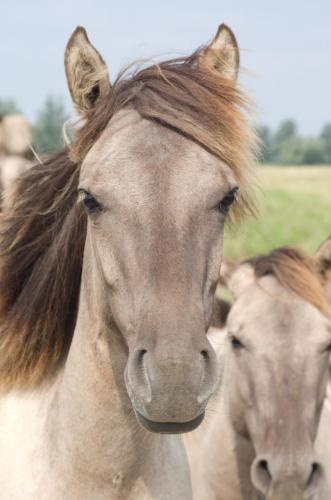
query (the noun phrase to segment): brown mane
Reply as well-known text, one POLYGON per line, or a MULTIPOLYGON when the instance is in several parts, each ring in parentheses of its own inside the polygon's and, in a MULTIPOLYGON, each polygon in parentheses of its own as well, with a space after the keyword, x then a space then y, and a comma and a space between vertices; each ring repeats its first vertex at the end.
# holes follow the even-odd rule
POLYGON ((323 284, 325 287, 327 283, 331 282, 331 249, 330 251, 331 243, 331 236, 329 236, 320 246, 317 251, 318 255, 322 254, 318 261, 318 271, 322 279, 323 284))
POLYGON ((283 287, 289 291, 294 293, 313 305, 328 317, 331 317, 331 307, 326 296, 323 286, 321 278, 314 259, 293 248, 285 247, 273 250, 270 254, 252 258, 245 261, 253 266, 255 277, 258 279, 267 275, 273 275, 283 287))
POLYGON ((172 128, 195 141, 229 165, 233 170, 241 189, 236 209, 238 216, 254 210, 248 187, 247 176, 256 151, 256 139, 246 117, 247 101, 242 92, 232 83, 221 77, 217 71, 201 68, 197 63, 200 51, 190 57, 168 61, 143 69, 130 76, 120 75, 110 92, 90 115, 70 148, 26 172, 17 184, 15 206, 3 216, 1 223, 0 253, 0 386, 4 389, 15 387, 30 387, 53 375, 64 361, 70 345, 76 320, 86 228, 86 217, 75 201, 81 163, 89 150, 98 139, 114 114, 126 106, 133 106, 142 116, 172 128))

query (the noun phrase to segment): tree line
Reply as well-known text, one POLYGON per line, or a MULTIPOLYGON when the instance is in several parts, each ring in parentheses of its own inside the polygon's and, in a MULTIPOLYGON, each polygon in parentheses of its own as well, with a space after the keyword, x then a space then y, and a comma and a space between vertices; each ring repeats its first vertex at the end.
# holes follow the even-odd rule
MULTIPOLYGON (((268 164, 290 165, 321 164, 331 164, 331 122, 325 125, 320 134, 316 137, 304 137, 299 134, 296 123, 292 120, 284 120, 274 132, 267 126, 258 127, 258 134, 262 143, 262 162, 268 164)), ((68 118, 63 101, 59 98, 48 96, 45 101, 37 116, 33 126, 34 146, 38 154, 49 154, 57 151, 62 148, 64 144, 63 137, 63 125, 68 118)), ((0 116, 11 113, 19 113, 20 109, 14 100, 0 100, 0 116)))
POLYGON ((277 130, 273 132, 268 126, 262 126, 258 128, 258 133, 262 143, 262 161, 267 164, 290 165, 302 165, 331 164, 331 123, 326 124, 323 128, 320 134, 316 137, 306 137, 299 135, 296 123, 292 120, 285 120, 279 126, 277 130))

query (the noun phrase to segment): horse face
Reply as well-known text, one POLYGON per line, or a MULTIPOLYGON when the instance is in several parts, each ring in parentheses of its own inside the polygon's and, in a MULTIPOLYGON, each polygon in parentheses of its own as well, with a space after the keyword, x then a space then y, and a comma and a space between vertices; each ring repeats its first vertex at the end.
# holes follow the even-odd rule
MULTIPOLYGON (((83 268, 92 268, 97 283, 94 287, 99 309, 121 334, 128 349, 128 357, 125 375, 127 391, 140 422, 150 430, 160 432, 181 432, 191 430, 201 422, 207 402, 215 388, 218 376, 215 354, 206 337, 221 258, 221 242, 226 215, 235 197, 237 184, 233 170, 219 158, 231 158, 232 165, 245 165, 251 154, 253 136, 243 117, 238 115, 238 106, 243 106, 243 98, 235 98, 236 104, 229 109, 230 95, 237 95, 234 83, 238 72, 239 56, 236 41, 231 31, 222 25, 213 41, 177 74, 180 84, 174 85, 164 77, 161 68, 153 67, 144 82, 140 72, 125 100, 108 119, 108 125, 84 158, 81 169, 79 193, 88 214, 88 225, 83 268), (217 154, 211 154, 207 145, 203 148, 199 143, 218 137, 217 154), (225 94, 206 109, 210 97, 222 84, 225 94), (213 82, 205 98, 200 99, 207 77, 213 82), (195 91, 197 96, 189 105, 187 100, 195 91), (171 121, 164 126, 164 115, 171 121), (239 161, 237 157, 238 149, 242 153, 239 161), (145 106, 138 96, 145 97, 145 106), (223 154, 230 147, 232 153, 223 154), (193 142, 192 129, 196 130, 193 142), (201 106, 206 108, 201 116, 201 106), (224 140, 231 133, 231 139, 224 140)), ((97 105, 101 117, 102 103, 122 103, 117 94, 125 87, 111 87, 105 62, 88 40, 85 30, 78 28, 69 41, 65 56, 65 63, 69 87, 75 106, 88 123, 97 105)))
POLYGON ((125 376, 127 389, 134 407, 141 421, 152 430, 164 429, 167 422, 172 431, 179 422, 178 429, 189 429, 197 419, 201 420, 208 399, 214 389, 217 378, 215 355, 206 337, 221 258, 221 243, 226 214, 221 205, 223 200, 230 202, 236 185, 231 170, 200 147, 177 133, 152 122, 143 119, 133 110, 125 110, 115 118, 100 140, 87 156, 82 167, 80 189, 82 200, 89 215, 87 250, 105 285, 105 296, 113 319, 124 337, 129 349, 129 356, 125 376))
POLYGON ((239 269, 233 276, 238 297, 228 317, 228 338, 233 377, 233 387, 230 395, 232 419, 238 432, 251 439, 256 455, 251 471, 252 481, 256 488, 271 499, 293 498, 298 499, 310 498, 318 489, 324 470, 316 459, 313 447, 325 394, 328 377, 328 363, 331 341, 331 321, 311 304, 285 290, 272 275, 249 282, 246 271, 244 281, 239 269))

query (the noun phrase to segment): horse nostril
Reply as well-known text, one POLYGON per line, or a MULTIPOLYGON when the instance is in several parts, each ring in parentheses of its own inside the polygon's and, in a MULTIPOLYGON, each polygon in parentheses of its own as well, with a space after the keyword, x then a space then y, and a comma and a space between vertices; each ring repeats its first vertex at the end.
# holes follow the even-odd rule
POLYGON ((200 353, 202 357, 205 361, 208 361, 209 359, 209 354, 207 350, 202 350, 200 353))
POLYGON ((198 402, 201 405, 206 405, 209 398, 215 391, 217 387, 219 380, 219 369, 215 351, 213 349, 207 342, 207 346, 199 351, 200 368, 201 380, 201 384, 199 389, 198 402))
POLYGON ((258 468, 259 468, 261 473, 265 475, 271 482, 272 478, 271 474, 269 470, 268 463, 267 461, 263 459, 264 460, 260 460, 258 464, 258 468))
POLYGON ((272 475, 270 471, 268 463, 266 459, 258 459, 253 464, 251 473, 252 477, 252 481, 256 488, 264 494, 266 494, 268 491, 272 482, 272 475))
POLYGON ((310 474, 306 482, 305 489, 306 491, 314 489, 321 478, 323 474, 323 470, 322 466, 318 463, 317 462, 313 462, 311 466, 310 474))
POLYGON ((135 348, 133 352, 129 356, 127 367, 125 380, 128 393, 130 398, 135 404, 140 412, 142 412, 145 403, 150 403, 152 397, 149 373, 149 351, 144 348, 135 348))
POLYGON ((136 351, 136 361, 138 365, 142 363, 143 359, 143 358, 147 352, 147 350, 145 349, 140 349, 136 351))
POLYGON ((136 349, 133 355, 132 360, 130 364, 130 371, 129 369, 130 377, 130 384, 133 380, 135 381, 134 385, 139 385, 142 387, 146 386, 147 376, 144 357, 148 354, 146 349, 140 348, 142 349, 136 349))

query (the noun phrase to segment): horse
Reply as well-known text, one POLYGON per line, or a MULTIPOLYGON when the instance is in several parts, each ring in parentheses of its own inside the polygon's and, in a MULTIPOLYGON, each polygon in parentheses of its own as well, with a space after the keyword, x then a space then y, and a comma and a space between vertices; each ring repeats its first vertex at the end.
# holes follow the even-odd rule
POLYGON ((20 156, 22 157, 29 156, 30 152, 29 146, 32 144, 32 132, 31 127, 27 121, 23 116, 16 114, 11 114, 0 117, 0 156, 20 156))
POLYGON ((329 499, 331 490, 323 497, 322 492, 325 484, 324 459, 319 447, 314 444, 320 421, 328 378, 328 363, 331 347, 331 308, 327 298, 320 270, 326 267, 326 242, 312 259, 291 248, 277 249, 266 255, 247 260, 240 264, 227 261, 221 271, 222 280, 229 288, 235 299, 222 330, 214 328, 212 334, 223 369, 222 383, 214 401, 210 403, 211 410, 202 427, 187 437, 187 446, 192 472, 194 499, 199 500, 286 500, 329 499))
POLYGON ((25 171, 32 166, 33 163, 29 160, 23 157, 17 156, 11 155, 13 156, 7 156, 0 158, 0 178, 1 200, 1 208, 4 209, 10 204, 15 202, 15 194, 16 182, 19 176, 25 171))
POLYGON ((2 197, 2 208, 10 203, 15 189, 15 181, 20 174, 32 165, 30 147, 32 143, 32 131, 30 126, 26 119, 22 116, 17 114, 10 114, 0 118, 0 186, 2 197))
POLYGON ((0 489, 4 498, 14 500, 133 499, 182 500, 191 499, 190 473, 181 433, 191 431, 202 422, 207 404, 219 381, 218 361, 206 335, 222 256, 222 235, 226 221, 234 223, 255 209, 250 172, 256 156, 257 142, 249 117, 250 102, 238 85, 239 48, 230 28, 222 24, 213 40, 188 57, 169 60, 120 75, 111 86, 106 63, 90 41, 84 28, 75 29, 65 49, 65 67, 70 94, 83 123, 71 146, 21 175, 15 191, 15 203, 1 218, 0 239, 0 489))

